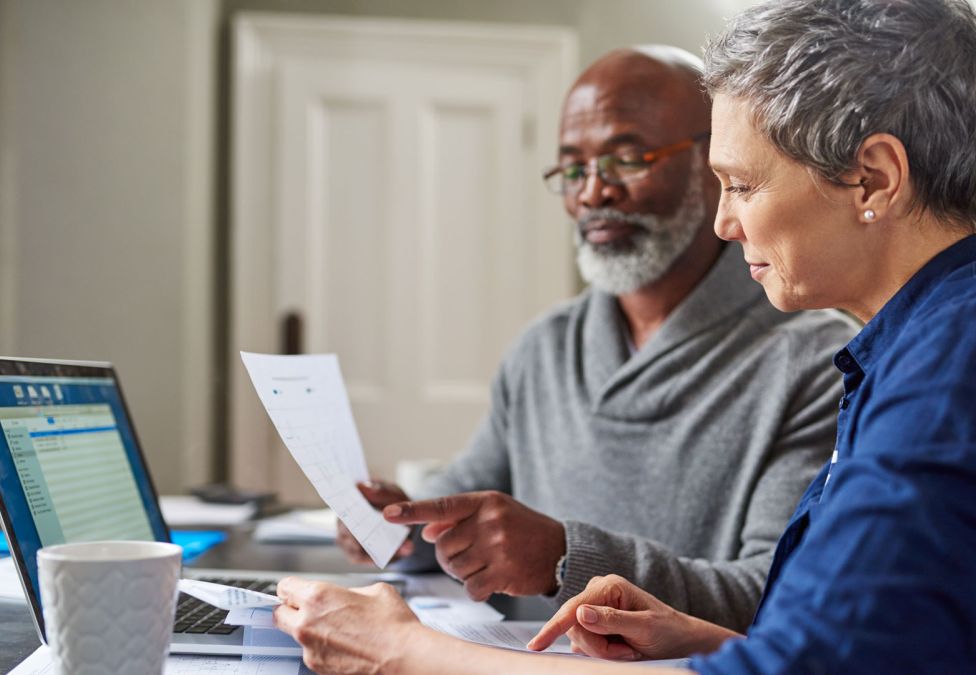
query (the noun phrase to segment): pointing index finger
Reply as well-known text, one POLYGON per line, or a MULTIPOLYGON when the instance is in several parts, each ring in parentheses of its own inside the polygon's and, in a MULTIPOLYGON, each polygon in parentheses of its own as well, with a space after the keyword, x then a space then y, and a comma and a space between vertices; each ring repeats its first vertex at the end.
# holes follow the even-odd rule
POLYGON ((442 521, 460 521, 472 515, 479 508, 481 501, 477 494, 466 493, 428 500, 401 502, 387 506, 383 511, 384 518, 390 522, 404 524, 415 524, 442 521))
POLYGON ((539 631, 536 636, 531 639, 527 645, 528 650, 541 651, 549 647, 560 636, 576 625, 576 604, 568 600, 539 631))

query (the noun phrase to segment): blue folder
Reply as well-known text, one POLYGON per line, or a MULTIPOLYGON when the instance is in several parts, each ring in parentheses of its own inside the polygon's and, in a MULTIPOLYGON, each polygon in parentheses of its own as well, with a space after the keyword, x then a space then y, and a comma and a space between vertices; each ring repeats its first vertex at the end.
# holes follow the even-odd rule
MULTIPOLYGON (((183 562, 189 562, 227 538, 227 533, 219 530, 172 530, 171 535, 173 543, 183 547, 183 562)), ((0 558, 9 554, 9 548, 4 535, 0 532, 0 558)))

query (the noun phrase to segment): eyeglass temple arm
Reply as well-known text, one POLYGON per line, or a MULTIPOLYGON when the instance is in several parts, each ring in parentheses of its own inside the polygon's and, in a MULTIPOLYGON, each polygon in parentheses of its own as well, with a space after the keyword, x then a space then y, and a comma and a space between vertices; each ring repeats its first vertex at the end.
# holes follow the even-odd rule
POLYGON ((666 147, 650 151, 644 154, 642 158, 645 162, 653 162, 668 156, 681 152, 690 148, 702 140, 710 136, 710 131, 705 131, 666 147))

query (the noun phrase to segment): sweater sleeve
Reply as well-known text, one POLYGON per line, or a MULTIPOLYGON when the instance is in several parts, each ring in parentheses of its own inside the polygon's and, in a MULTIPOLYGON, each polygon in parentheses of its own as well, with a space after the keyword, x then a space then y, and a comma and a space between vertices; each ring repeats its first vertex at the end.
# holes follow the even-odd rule
MULTIPOLYGON (((777 541, 799 497, 830 454, 836 435, 836 408, 841 392, 839 378, 829 364, 833 350, 840 342, 835 335, 823 341, 820 349, 806 344, 806 353, 796 354, 804 346, 789 344, 790 357, 785 368, 793 370, 791 387, 792 397, 776 438, 751 490, 740 534, 740 548, 735 559, 715 560, 685 557, 650 539, 604 530, 584 522, 566 521, 567 563, 564 585, 554 600, 561 604, 584 589, 592 575, 620 574, 679 610, 744 633, 750 624, 762 592, 777 541)), ((720 495, 691 495, 687 498, 710 500, 720 509, 720 495)))

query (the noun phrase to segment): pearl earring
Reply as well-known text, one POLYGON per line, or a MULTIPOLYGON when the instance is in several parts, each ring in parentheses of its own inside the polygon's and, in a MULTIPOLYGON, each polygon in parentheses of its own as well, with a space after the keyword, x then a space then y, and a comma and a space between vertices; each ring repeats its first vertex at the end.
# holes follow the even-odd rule
POLYGON ((873 209, 868 209, 864 211, 864 218, 868 221, 873 221, 876 217, 876 213, 873 209))

